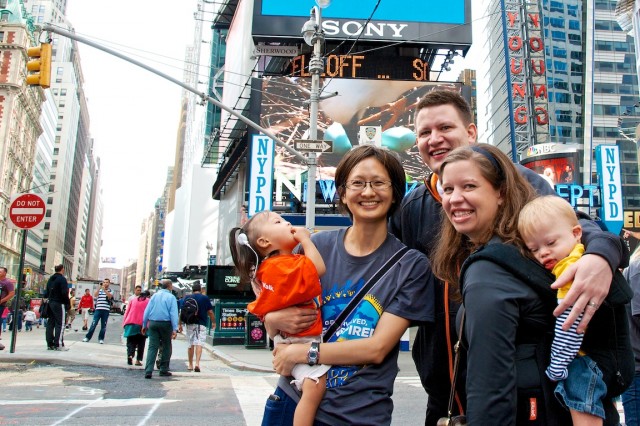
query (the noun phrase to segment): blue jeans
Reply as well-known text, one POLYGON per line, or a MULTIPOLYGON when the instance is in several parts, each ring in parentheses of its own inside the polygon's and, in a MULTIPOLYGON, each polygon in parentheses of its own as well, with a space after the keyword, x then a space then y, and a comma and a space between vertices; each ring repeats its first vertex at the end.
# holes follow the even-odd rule
POLYGON ((606 386, 602 378, 602 372, 595 362, 589 356, 578 356, 568 365, 568 375, 567 379, 558 382, 555 392, 556 396, 565 407, 580 412, 589 414, 606 419, 603 399, 606 395, 606 386))
POLYGON ((632 382, 630 386, 621 396, 624 409, 625 423, 628 426, 640 426, 640 372, 636 371, 632 382))
POLYGON ((97 308, 94 312, 93 320, 89 330, 85 337, 89 340, 91 340, 96 328, 99 320, 101 322, 101 326, 99 334, 99 340, 104 340, 106 332, 109 315, 110 312, 107 310, 97 310, 97 308))
MULTIPOLYGON (((297 403, 291 398, 279 387, 277 387, 273 394, 268 399, 266 403, 262 422, 262 426, 291 426, 293 423, 293 418, 297 403)), ((325 423, 315 420, 314 422, 314 426, 329 426, 325 423)))

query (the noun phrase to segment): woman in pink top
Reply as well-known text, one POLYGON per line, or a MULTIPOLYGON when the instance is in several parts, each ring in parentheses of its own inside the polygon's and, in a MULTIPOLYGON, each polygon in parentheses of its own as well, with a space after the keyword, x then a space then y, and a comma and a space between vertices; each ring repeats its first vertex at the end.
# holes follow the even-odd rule
POLYGON ((148 291, 143 291, 138 297, 130 300, 127 307, 123 320, 124 335, 127 339, 127 361, 128 365, 133 365, 133 357, 137 350, 136 365, 141 366, 144 355, 144 351, 146 336, 141 333, 144 311, 149 302, 150 294, 148 291))

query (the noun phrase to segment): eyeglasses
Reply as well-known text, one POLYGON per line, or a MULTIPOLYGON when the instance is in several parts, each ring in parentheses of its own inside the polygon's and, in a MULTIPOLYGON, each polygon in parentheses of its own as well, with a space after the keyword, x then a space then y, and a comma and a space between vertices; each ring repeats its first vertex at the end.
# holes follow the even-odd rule
POLYGON ((373 181, 352 180, 347 182, 346 182, 344 186, 349 189, 359 191, 365 191, 367 184, 375 191, 379 191, 387 189, 392 186, 392 182, 388 181, 379 180, 373 181))

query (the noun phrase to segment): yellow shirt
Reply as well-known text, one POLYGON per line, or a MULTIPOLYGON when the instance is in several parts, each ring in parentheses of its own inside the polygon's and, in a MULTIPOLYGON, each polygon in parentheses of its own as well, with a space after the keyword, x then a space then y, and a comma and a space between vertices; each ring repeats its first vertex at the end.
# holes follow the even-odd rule
MULTIPOLYGON (((569 266, 576 262, 584 253, 585 249, 583 244, 577 243, 569 255, 558 262, 553 269, 552 272, 557 279, 566 269, 569 266)), ((557 299, 563 299, 571 287, 573 281, 571 281, 557 291, 557 299)))

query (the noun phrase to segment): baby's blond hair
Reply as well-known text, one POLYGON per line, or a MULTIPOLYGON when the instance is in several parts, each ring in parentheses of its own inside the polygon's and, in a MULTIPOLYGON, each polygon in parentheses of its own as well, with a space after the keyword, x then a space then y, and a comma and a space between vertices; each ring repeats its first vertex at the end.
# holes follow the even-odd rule
POLYGON ((575 212, 569 203, 560 197, 551 195, 537 197, 524 206, 519 214, 518 221, 518 231, 521 237, 524 239, 535 234, 542 224, 547 224, 560 218, 565 218, 572 226, 579 225, 578 219, 575 212))

